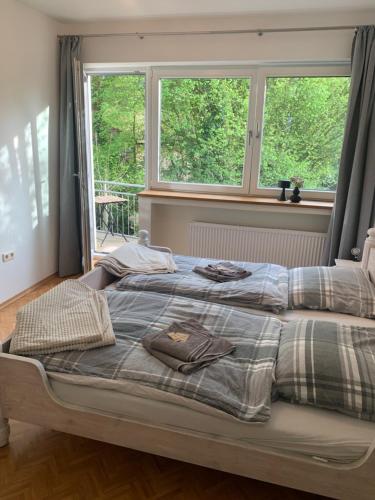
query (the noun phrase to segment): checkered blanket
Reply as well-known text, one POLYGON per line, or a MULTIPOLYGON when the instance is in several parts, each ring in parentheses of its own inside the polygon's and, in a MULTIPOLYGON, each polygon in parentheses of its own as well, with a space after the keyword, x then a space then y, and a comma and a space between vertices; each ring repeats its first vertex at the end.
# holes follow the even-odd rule
POLYGON ((375 318, 375 287, 369 279, 367 271, 355 268, 331 267, 302 267, 289 270, 289 309, 304 309, 329 310, 335 312, 349 314, 360 317, 375 318))
POLYGON ((69 350, 84 350, 115 344, 115 337, 113 333, 105 292, 95 290, 78 280, 67 280, 55 287, 36 299, 28 303, 17 312, 16 326, 11 339, 9 353, 14 354, 43 354, 69 350))
POLYGON ((122 279, 116 287, 120 290, 128 290, 149 291, 189 297, 202 300, 236 306, 266 310, 278 313, 288 307, 288 269, 282 266, 271 264, 262 264, 243 262, 235 262, 235 264, 246 270, 251 272, 251 276, 237 281, 230 281, 223 283, 217 283, 192 271, 195 266, 202 267, 220 262, 218 260, 181 256, 176 255, 174 259, 179 269, 173 274, 163 274, 128 276, 122 279))
POLYGON ((312 405, 335 410, 360 419, 375 421, 375 328, 352 326, 331 322, 311 320, 292 321, 282 328, 276 371, 276 390, 280 398, 293 403, 312 405))
POLYGON ((185 298, 149 292, 113 292, 106 292, 113 327, 116 337, 116 345, 83 352, 73 351, 32 357, 41 361, 47 371, 91 376, 117 380, 125 379, 199 401, 232 415, 240 420, 249 422, 254 421, 263 422, 269 419, 270 413, 273 372, 275 367, 281 324, 277 319, 252 315, 247 312, 216 304, 191 300, 187 301, 185 298), (213 334, 225 338, 236 346, 235 351, 197 372, 187 375, 176 372, 148 353, 142 346, 142 338, 148 334, 162 331, 175 321, 182 321, 194 318, 213 334))

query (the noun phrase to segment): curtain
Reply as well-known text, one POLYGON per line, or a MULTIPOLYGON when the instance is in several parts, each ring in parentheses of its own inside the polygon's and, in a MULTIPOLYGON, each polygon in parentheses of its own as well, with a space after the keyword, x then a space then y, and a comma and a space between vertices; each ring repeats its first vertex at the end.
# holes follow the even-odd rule
POLYGON ((82 251, 82 258, 83 272, 85 273, 91 270, 92 266, 91 238, 90 215, 89 189, 88 187, 89 181, 86 142, 85 119, 84 93, 83 82, 83 70, 81 62, 75 58, 73 63, 74 67, 75 111, 75 120, 77 133, 78 153, 78 169, 79 173, 81 229, 82 251))
POLYGON ((87 259, 83 260, 83 248, 87 249, 83 242, 83 234, 87 238, 87 229, 84 216, 86 212, 85 207, 85 197, 82 197, 82 186, 80 180, 87 179, 85 167, 85 149, 83 140, 84 134, 84 123, 82 105, 83 101, 82 96, 81 74, 79 61, 81 42, 80 38, 75 36, 68 36, 60 38, 60 130, 59 137, 60 203, 59 236, 59 276, 66 276, 81 273, 85 262, 86 271, 89 265, 87 259))
POLYGON ((353 42, 352 53, 352 72, 349 105, 339 172, 337 191, 326 242, 323 258, 323 265, 333 265, 335 258, 350 258, 350 252, 353 247, 358 247, 362 249, 368 228, 374 224, 375 174, 375 115, 374 111, 375 91, 375 26, 362 26, 357 29, 353 42))

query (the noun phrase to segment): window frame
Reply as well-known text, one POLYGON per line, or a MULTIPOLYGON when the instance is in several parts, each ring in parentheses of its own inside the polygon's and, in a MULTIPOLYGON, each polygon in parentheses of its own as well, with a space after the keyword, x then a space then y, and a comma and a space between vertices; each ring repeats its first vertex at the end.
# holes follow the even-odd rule
POLYGON ((230 67, 225 66, 205 68, 194 66, 193 67, 171 68, 152 68, 152 77, 151 92, 152 96, 151 129, 153 132, 151 135, 151 166, 150 185, 151 189, 167 190, 187 192, 229 194, 249 194, 250 184, 250 166, 252 161, 253 139, 253 126, 255 122, 256 96, 257 84, 256 80, 257 76, 255 68, 250 66, 230 67), (244 158, 242 186, 175 182, 162 181, 159 176, 159 167, 161 136, 161 80, 169 78, 173 79, 184 78, 237 78, 250 78, 250 90, 248 100, 248 114, 246 128, 246 134, 244 142, 245 152, 244 158))
MULTIPOLYGON (((274 188, 263 188, 258 186, 260 174, 264 117, 264 109, 266 98, 266 77, 323 77, 350 76, 350 66, 346 64, 307 66, 269 67, 262 67, 258 69, 258 87, 255 131, 257 131, 254 135, 253 161, 251 166, 250 185, 249 195, 261 197, 277 197, 280 193, 280 189, 274 188)), ((329 201, 334 199, 336 191, 307 190, 303 188, 303 198, 307 200, 324 200, 329 201)), ((288 189, 286 193, 291 194, 292 189, 288 189)))
MULTIPOLYGON (((88 63, 84 64, 86 136, 87 140, 88 161, 92 161, 91 114, 91 102, 88 82, 90 75, 141 74, 145 75, 145 187, 158 190, 218 194, 234 194, 270 198, 278 197, 280 189, 258 187, 260 171, 261 149, 263 130, 263 114, 266 92, 266 77, 309 76, 351 76, 350 62, 346 60, 335 61, 303 63, 299 61, 293 62, 255 62, 230 64, 196 63, 187 64, 145 63, 136 64, 132 63, 88 63), (164 78, 209 78, 249 78, 251 82, 249 97, 248 117, 246 130, 245 155, 242 186, 217 185, 160 181, 159 172, 161 101, 160 96, 160 81, 164 78)), ((335 196, 335 192, 303 190, 303 199, 308 200, 332 201, 335 196)))

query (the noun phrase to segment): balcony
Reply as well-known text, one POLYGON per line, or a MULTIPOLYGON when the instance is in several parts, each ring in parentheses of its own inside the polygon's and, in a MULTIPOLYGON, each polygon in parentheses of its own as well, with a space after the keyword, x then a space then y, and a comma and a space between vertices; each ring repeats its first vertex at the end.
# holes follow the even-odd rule
POLYGON ((146 187, 140 184, 129 184, 115 181, 101 180, 94 180, 95 190, 95 252, 100 253, 106 253, 111 252, 123 244, 127 240, 137 239, 139 227, 138 199, 137 194, 146 187))

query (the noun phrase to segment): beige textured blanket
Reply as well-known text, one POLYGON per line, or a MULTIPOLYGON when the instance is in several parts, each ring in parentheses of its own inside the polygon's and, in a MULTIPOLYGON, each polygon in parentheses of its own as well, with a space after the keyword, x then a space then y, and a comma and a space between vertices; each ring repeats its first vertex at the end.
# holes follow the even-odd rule
POLYGON ((68 350, 84 350, 114 344, 115 340, 109 313, 107 301, 104 292, 94 290, 78 280, 67 280, 17 311, 15 330, 12 337, 9 353, 17 354, 45 354, 68 350))

